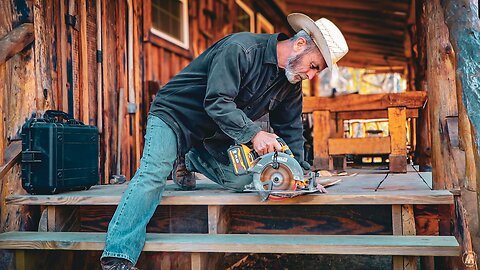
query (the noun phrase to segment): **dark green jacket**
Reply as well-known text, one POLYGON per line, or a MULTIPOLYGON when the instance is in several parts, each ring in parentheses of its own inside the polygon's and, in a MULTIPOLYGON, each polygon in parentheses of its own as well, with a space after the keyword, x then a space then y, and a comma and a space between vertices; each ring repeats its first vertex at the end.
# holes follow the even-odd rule
POLYGON ((288 82, 283 71, 277 67, 277 41, 288 38, 282 34, 266 34, 238 33, 227 36, 215 43, 168 82, 157 94, 149 112, 158 116, 168 124, 177 134, 180 154, 186 153, 192 146, 203 147, 218 160, 224 163, 228 163, 226 152, 229 146, 238 143, 248 143, 261 128, 254 121, 267 113, 270 115, 270 123, 276 134, 285 140, 299 161, 303 161, 303 128, 301 120, 302 104, 302 95, 300 82, 294 85, 288 82))

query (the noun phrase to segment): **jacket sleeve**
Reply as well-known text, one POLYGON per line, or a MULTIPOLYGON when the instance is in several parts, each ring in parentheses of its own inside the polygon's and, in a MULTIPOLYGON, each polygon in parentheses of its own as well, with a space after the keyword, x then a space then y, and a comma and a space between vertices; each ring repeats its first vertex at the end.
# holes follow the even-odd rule
POLYGON ((234 101, 239 92, 240 84, 242 78, 248 70, 248 63, 247 54, 239 44, 227 44, 213 57, 208 75, 207 86, 204 102, 204 107, 207 113, 225 134, 234 139, 236 143, 248 143, 261 129, 258 125, 254 124, 252 120, 247 117, 244 112, 237 107, 234 101))
POLYGON ((275 107, 269 114, 270 124, 276 134, 286 142, 294 155, 296 160, 300 162, 304 161, 304 149, 303 126, 301 117, 302 111, 302 106, 303 98, 300 83, 298 83, 294 90, 289 93, 278 106, 275 107))

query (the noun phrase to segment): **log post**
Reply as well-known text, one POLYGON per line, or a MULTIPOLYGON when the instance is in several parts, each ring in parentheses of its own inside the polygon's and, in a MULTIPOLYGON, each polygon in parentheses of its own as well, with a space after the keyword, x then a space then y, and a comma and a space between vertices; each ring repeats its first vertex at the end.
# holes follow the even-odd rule
MULTIPOLYGON (((470 0, 463 0, 455 1, 447 0, 441 2, 445 15, 445 20, 450 33, 449 37, 456 54, 456 91, 458 99, 459 119, 459 148, 465 151, 465 178, 462 184, 462 201, 465 208, 466 219, 464 222, 463 231, 469 227, 472 236, 478 236, 479 231, 478 226, 480 214, 478 204, 480 197, 479 189, 480 181, 476 180, 480 178, 480 114, 478 114, 480 107, 480 101, 478 97, 480 94, 480 55, 477 50, 480 46, 480 22, 478 1, 470 0)), ((471 239, 462 239, 464 247, 468 246, 471 239)), ((480 253, 480 246, 474 245, 475 253, 480 253)), ((478 243, 478 239, 472 242, 478 243)))
POLYGON ((448 30, 444 22, 444 16, 440 4, 440 0, 425 1, 425 8, 427 16, 426 26, 427 44, 427 83, 431 125, 432 157, 432 167, 433 189, 454 189, 458 188, 458 182, 453 158, 449 154, 449 147, 447 143, 448 135, 445 130, 446 116, 454 116, 458 115, 455 90, 455 78, 452 46, 448 40, 448 30))

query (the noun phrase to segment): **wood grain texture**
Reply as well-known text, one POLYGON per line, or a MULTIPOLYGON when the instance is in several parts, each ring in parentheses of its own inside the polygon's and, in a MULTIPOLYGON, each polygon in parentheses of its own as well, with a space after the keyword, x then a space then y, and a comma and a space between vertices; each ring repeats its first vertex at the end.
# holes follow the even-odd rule
MULTIPOLYGON (((241 235, 237 234, 221 235, 195 234, 148 234, 143 251, 199 252, 224 252, 247 253, 277 253, 300 254, 348 254, 371 255, 400 255, 423 256, 459 256, 459 247, 454 237, 448 236, 380 236, 376 235, 362 236, 333 236, 269 235, 241 235)), ((40 232, 8 232, 0 235, 0 242, 3 248, 10 249, 86 250, 102 250, 104 246, 105 233, 85 233, 63 232, 50 233, 40 232)))
POLYGON ((386 154, 390 153, 390 144, 390 137, 373 137, 369 138, 334 138, 328 139, 328 147, 329 155, 355 154, 386 154))
POLYGON ((230 232, 236 234, 248 233, 255 234, 281 234, 304 235, 387 235, 392 234, 389 207, 384 205, 372 206, 361 205, 355 206, 318 206, 310 207, 304 206, 290 205, 288 206, 231 206, 231 210, 230 232))
POLYGON ((407 108, 421 108, 424 104, 426 100, 426 92, 422 91, 409 91, 411 92, 384 94, 358 95, 350 95, 338 96, 334 98, 320 97, 305 97, 303 103, 303 112, 309 112, 327 110, 332 112, 353 111, 358 111, 383 110, 392 107, 396 107, 403 106, 407 108))
MULTIPOLYGON (((353 119, 383 119, 381 118, 387 119, 388 117, 388 111, 386 110, 372 110, 370 111, 357 111, 339 112, 335 115, 340 119, 346 120, 353 119)), ((406 117, 409 118, 418 118, 419 116, 419 109, 407 109, 406 112, 406 117)))
MULTIPOLYGON (((179 191, 165 191, 162 201, 162 205, 265 205, 269 204, 274 205, 282 205, 297 204, 314 205, 331 204, 346 205, 350 204, 357 205, 365 204, 369 205, 392 204, 453 204, 453 196, 449 191, 443 190, 432 191, 428 190, 401 190, 393 191, 383 190, 375 192, 374 190, 368 191, 360 191, 352 192, 347 190, 336 192, 330 192, 326 194, 313 194, 280 201, 273 201, 261 202, 257 194, 253 193, 235 193, 221 189, 213 190, 179 191)), ((26 205, 117 205, 125 188, 126 187, 110 187, 94 186, 91 190, 78 193, 73 192, 54 195, 12 195, 7 198, 7 203, 11 204, 26 205)), ((341 188, 339 183, 337 188, 341 188)))
POLYGON ((25 23, 12 30, 4 36, 0 38, 0 64, 4 63, 13 56, 24 49, 28 45, 34 40, 34 27, 32 23, 25 23))
POLYGON ((330 116, 330 111, 314 111, 313 114, 313 153, 314 159, 313 164, 316 169, 328 169, 329 167, 328 139, 331 135, 330 116))
POLYGON ((406 173, 407 169, 407 163, 406 156, 407 152, 406 145, 407 141, 406 118, 406 107, 392 107, 388 109, 389 128, 390 142, 390 147, 391 149, 389 157, 389 168, 391 172, 400 173, 406 173))
POLYGON ((430 105, 431 130, 432 146, 432 169, 435 189, 455 189, 459 187, 455 165, 447 140, 445 117, 458 115, 456 91, 452 90, 456 88, 455 79, 455 71, 454 52, 452 46, 449 41, 449 33, 446 25, 437 23, 444 21, 444 14, 439 0, 433 1, 425 1, 425 12, 428 14, 426 23, 427 29, 426 33, 427 37, 427 77, 428 98, 430 105))
MULTIPOLYGON (((158 233, 208 233, 207 216, 207 208, 204 206, 162 206, 157 208, 152 218, 147 226, 147 232, 158 233)), ((116 208, 112 206, 84 206, 79 207, 80 225, 80 231, 85 232, 106 232, 110 221, 116 208)))

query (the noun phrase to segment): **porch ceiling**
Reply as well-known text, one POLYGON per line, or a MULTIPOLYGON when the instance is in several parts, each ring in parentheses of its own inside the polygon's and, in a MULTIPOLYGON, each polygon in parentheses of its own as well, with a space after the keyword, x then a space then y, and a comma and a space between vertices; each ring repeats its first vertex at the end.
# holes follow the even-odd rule
POLYGON ((325 17, 331 20, 341 29, 344 34, 351 51, 338 63, 345 66, 364 67, 401 71, 406 68, 407 60, 406 56, 411 55, 409 51, 405 52, 406 45, 410 51, 409 43, 405 44, 405 37, 409 35, 408 30, 408 22, 411 11, 411 0, 405 0, 318 0, 314 1, 296 0, 284 0, 283 7, 284 11, 288 14, 292 12, 300 12, 308 15, 313 19, 325 17))

